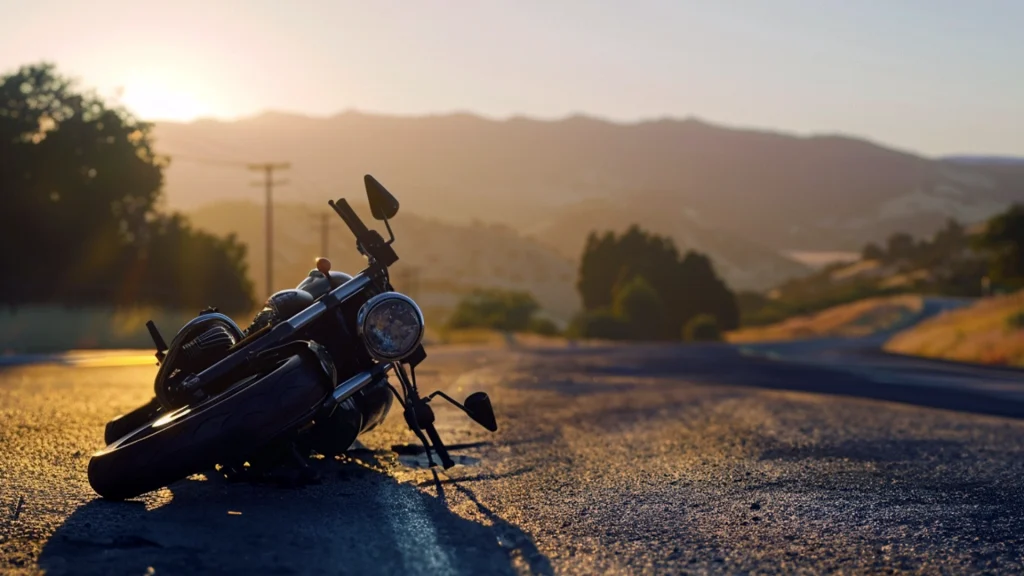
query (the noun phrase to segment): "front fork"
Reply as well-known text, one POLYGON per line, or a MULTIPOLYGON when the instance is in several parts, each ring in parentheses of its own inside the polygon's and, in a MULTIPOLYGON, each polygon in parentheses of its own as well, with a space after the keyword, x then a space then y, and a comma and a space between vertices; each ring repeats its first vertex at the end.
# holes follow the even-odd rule
POLYGON ((438 455, 445 470, 455 465, 434 426, 435 417, 432 409, 429 404, 429 398, 425 400, 420 398, 414 378, 414 368, 411 369, 413 377, 409 376, 403 365, 399 364, 396 369, 396 374, 406 392, 406 396, 404 400, 404 416, 408 426, 416 435, 424 446, 429 465, 434 467, 434 463, 431 453, 432 449, 438 455))

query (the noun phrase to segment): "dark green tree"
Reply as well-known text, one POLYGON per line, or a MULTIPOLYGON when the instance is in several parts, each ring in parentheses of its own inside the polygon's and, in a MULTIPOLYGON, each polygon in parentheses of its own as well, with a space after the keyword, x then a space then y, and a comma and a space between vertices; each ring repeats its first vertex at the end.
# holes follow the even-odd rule
POLYGON ((619 255, 618 242, 614 233, 609 231, 599 236, 596 232, 592 232, 587 239, 580 265, 577 286, 585 310, 596 310, 610 307, 612 303, 612 287, 618 279, 621 271, 621 259, 619 255))
POLYGON ((10 303, 117 304, 149 304, 197 308, 212 303, 233 311, 252 309, 252 288, 245 276, 244 248, 232 239, 222 240, 192 231, 181 217, 168 218, 157 213, 166 163, 152 151, 148 124, 137 120, 123 109, 109 106, 93 93, 79 91, 71 80, 58 74, 51 64, 27 66, 0 78, 0 236, 5 248, 0 251, 0 300, 10 303), (214 303, 217 295, 228 299, 214 303))
POLYGON ((733 330, 739 326, 739 310, 735 296, 715 272, 710 258, 705 255, 691 251, 687 253, 680 265, 681 275, 683 282, 683 293, 686 297, 681 299, 681 304, 684 308, 681 325, 685 325, 691 319, 701 314, 709 314, 716 318, 719 328, 725 330, 733 330))
MULTIPOLYGON (((637 226, 633 226, 619 236, 611 232, 600 235, 593 233, 589 236, 581 261, 577 286, 584 304, 584 311, 589 314, 611 312, 616 293, 637 277, 643 278, 654 291, 663 304, 663 318, 657 329, 659 338, 670 339, 679 338, 684 324, 695 315, 705 312, 714 315, 723 329, 732 329, 738 326, 739 314, 734 295, 717 276, 710 261, 706 256, 690 251, 682 259, 671 239, 646 232, 637 226)), ((608 321, 601 320, 600 326, 610 325, 608 321)))
POLYGON ((1017 204, 1012 206, 1005 212, 994 217, 988 221, 985 229, 975 240, 976 247, 991 254, 989 274, 993 282, 1012 287, 1024 286, 1024 205, 1017 204))
POLYGON ((885 251, 875 243, 869 243, 863 248, 861 256, 863 260, 881 260, 885 258, 885 251))
POLYGON ((910 234, 902 233, 896 233, 890 236, 887 242, 886 256, 889 261, 894 261, 904 259, 912 259, 915 254, 915 244, 914 239, 910 234))

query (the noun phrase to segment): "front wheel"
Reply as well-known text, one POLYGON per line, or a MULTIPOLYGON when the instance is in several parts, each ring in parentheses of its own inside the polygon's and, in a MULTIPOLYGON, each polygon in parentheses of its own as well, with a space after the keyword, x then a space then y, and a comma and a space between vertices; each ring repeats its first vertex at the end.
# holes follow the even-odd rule
POLYGON ((309 420, 320 408, 333 386, 317 362, 303 355, 295 355, 281 362, 268 373, 248 377, 236 383, 223 392, 198 404, 167 412, 159 418, 139 428, 92 456, 88 470, 89 483, 98 494, 108 499, 121 500, 134 497, 211 468, 218 463, 250 455, 309 420))

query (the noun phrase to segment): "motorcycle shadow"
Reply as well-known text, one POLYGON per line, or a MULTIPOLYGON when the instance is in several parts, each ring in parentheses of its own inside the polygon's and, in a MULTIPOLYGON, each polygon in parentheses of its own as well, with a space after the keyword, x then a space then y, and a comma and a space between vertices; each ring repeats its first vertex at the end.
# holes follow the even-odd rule
POLYGON ((463 482, 437 481, 434 490, 400 482, 385 472, 375 454, 364 451, 345 461, 324 460, 313 464, 321 476, 321 483, 294 489, 192 477, 139 501, 111 502, 97 498, 76 510, 46 542, 38 564, 48 574, 193 574, 197 573, 256 574, 349 573, 372 574, 425 573, 475 574, 554 573, 549 560, 537 550, 531 537, 484 506, 463 482), (461 517, 451 509, 451 491, 472 504, 489 525, 461 517))

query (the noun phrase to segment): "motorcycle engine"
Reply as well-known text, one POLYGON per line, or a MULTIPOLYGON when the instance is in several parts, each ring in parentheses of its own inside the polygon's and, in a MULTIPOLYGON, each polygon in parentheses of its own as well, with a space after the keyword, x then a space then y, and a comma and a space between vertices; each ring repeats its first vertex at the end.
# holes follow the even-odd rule
POLYGON ((155 383, 155 393, 161 404, 168 408, 177 408, 187 403, 186 399, 176 397, 177 385, 181 379, 204 370, 225 356, 231 347, 238 343, 237 329, 218 319, 211 319, 186 328, 184 333, 178 335, 160 366, 155 383))
POLYGON ((179 360, 183 365, 195 371, 196 367, 201 370, 211 365, 225 354, 237 341, 226 325, 218 324, 211 327, 191 340, 182 345, 179 360))

